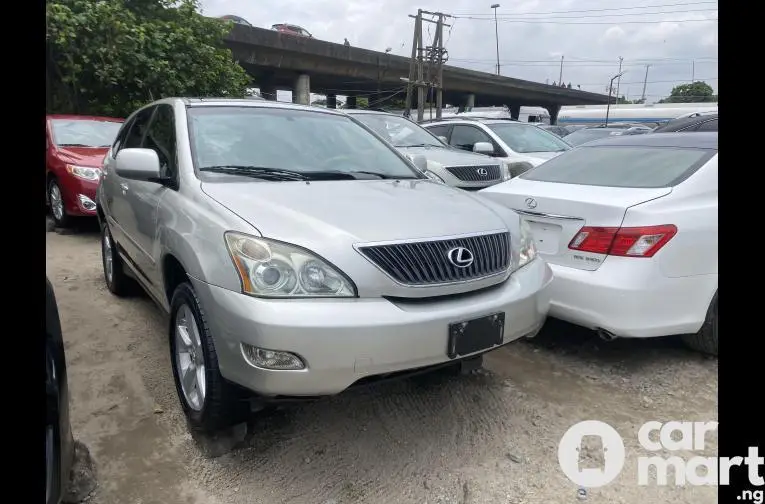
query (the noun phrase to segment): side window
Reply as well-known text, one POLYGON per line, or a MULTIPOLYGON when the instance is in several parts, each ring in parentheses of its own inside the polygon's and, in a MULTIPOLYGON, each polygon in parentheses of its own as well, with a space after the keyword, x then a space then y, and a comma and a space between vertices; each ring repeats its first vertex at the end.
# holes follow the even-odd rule
POLYGON ((150 107, 139 112, 133 120, 133 123, 130 127, 125 139, 120 148, 140 148, 149 123, 152 115, 156 107, 150 107))
POLYGON ((154 150, 158 155, 160 162, 161 176, 175 178, 177 173, 176 160, 176 137, 174 111, 172 105, 162 104, 158 106, 151 123, 149 126, 144 139, 142 147, 154 150))
POLYGON ((449 135, 450 125, 438 125, 440 126, 435 126, 427 128, 433 135, 438 136, 444 137, 448 139, 449 135))
POLYGON ((708 131, 706 132, 712 131, 717 132, 718 130, 718 119, 712 119, 712 120, 702 123, 697 130, 698 131, 708 131))
POLYGON ((455 125, 450 140, 450 145, 468 151, 473 151, 474 144, 478 142, 487 142, 493 144, 492 140, 487 134, 476 127, 463 125, 455 125))
POLYGON ((122 146, 134 122, 135 118, 127 122, 126 122, 120 130, 112 146, 112 156, 116 156, 116 155, 122 146))

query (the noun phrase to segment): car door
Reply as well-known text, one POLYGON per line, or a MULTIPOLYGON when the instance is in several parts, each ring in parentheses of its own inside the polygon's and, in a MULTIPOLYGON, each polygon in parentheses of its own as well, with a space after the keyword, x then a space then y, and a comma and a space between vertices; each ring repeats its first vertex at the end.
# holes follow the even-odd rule
POLYGON ((449 144, 462 150, 473 152, 475 143, 484 142, 491 144, 494 148, 496 154, 498 150, 498 146, 488 134, 476 126, 470 125, 454 125, 451 135, 449 139, 449 144))
POLYGON ((125 197, 133 213, 133 218, 128 221, 128 226, 125 230, 134 244, 136 252, 134 259, 138 268, 158 294, 161 294, 160 270, 158 266, 159 252, 157 236, 157 219, 159 202, 165 191, 177 189, 177 171, 176 138, 174 110, 171 104, 158 104, 141 142, 141 148, 154 150, 157 154, 160 164, 160 176, 173 181, 165 185, 152 182, 129 180, 125 197))
POLYGON ((116 172, 116 157, 121 150, 127 148, 140 148, 152 117, 157 106, 152 106, 141 110, 134 116, 129 127, 125 128, 125 135, 120 134, 106 159, 105 166, 105 175, 102 180, 105 203, 108 208, 106 215, 112 236, 133 265, 137 267, 139 263, 138 258, 141 254, 135 235, 137 229, 136 218, 136 211, 132 206, 134 201, 131 191, 138 182, 122 178, 116 172))

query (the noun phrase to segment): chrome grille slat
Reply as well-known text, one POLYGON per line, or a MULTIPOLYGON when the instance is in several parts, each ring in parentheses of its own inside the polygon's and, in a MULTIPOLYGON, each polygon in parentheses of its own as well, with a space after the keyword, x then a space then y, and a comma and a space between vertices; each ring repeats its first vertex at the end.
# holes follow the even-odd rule
POLYGON ((422 286, 455 283, 477 279, 501 273, 510 267, 510 234, 505 232, 474 236, 425 241, 374 245, 362 245, 357 247, 360 253, 397 282, 405 285, 422 286), (473 254, 474 262, 466 268, 457 268, 448 260, 448 251, 456 247, 465 247, 473 254))
POLYGON ((499 165, 471 165, 467 166, 449 166, 443 167, 460 180, 468 182, 473 182, 496 181, 501 179, 501 169, 499 165), (485 176, 477 174, 479 169, 486 169, 487 173, 485 176))

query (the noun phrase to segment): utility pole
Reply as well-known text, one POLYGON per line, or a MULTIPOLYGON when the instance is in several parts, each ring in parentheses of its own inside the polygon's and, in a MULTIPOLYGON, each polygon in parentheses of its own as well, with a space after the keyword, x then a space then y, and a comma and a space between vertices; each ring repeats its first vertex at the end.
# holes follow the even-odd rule
POLYGON ((692 60, 692 76, 691 83, 694 83, 695 81, 695 60, 692 60))
POLYGON ((646 66, 646 70, 645 75, 643 88, 641 100, 642 103, 645 104, 646 94, 645 96, 647 83, 648 73, 649 67, 652 65, 648 64, 646 66))
POLYGON ((558 80, 559 85, 561 85, 563 81, 562 80, 563 67, 564 57, 565 56, 561 55, 560 71, 559 78, 559 82, 558 80))
MULTIPOLYGON (((619 104, 620 92, 620 86, 621 76, 620 76, 617 81, 616 102, 618 104, 619 104)), ((619 56, 619 68, 618 73, 621 74, 622 72, 622 67, 623 57, 619 56)))
POLYGON ((500 74, 500 64, 499 55, 498 32, 497 10, 500 6, 500 4, 496 3, 489 6, 494 10, 495 24, 496 51, 497 61, 496 72, 499 77, 500 74))
POLYGON ((415 19, 415 25, 409 76, 407 86, 406 105, 405 116, 410 118, 414 91, 415 87, 417 91, 417 121, 421 122, 424 118, 424 109, 426 94, 430 95, 429 91, 432 87, 435 91, 436 107, 436 118, 441 118, 442 107, 443 75, 443 65, 448 59, 448 54, 443 47, 443 26, 451 26, 444 23, 444 19, 452 16, 437 12, 431 12, 418 9, 417 15, 408 15, 415 19), (422 27, 422 22, 428 22, 436 24, 436 32, 432 46, 423 46, 422 27), (438 20, 423 19, 423 14, 434 16, 438 20), (427 58, 427 79, 425 75, 425 62, 427 58))

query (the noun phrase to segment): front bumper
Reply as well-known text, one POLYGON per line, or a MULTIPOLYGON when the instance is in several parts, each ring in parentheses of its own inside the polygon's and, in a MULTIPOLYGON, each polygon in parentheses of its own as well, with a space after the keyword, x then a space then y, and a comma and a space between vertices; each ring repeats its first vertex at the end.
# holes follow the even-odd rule
POLYGON ((97 190, 99 183, 96 181, 87 181, 69 175, 62 183, 61 189, 67 214, 75 216, 96 216, 96 211, 95 203, 97 190))
POLYGON ((429 301, 394 301, 382 298, 288 300, 266 300, 248 296, 192 279, 214 338, 221 373, 227 379, 264 396, 312 396, 337 394, 364 377, 415 369, 450 361, 446 354, 449 324, 503 311, 506 315, 503 344, 537 332, 545 321, 549 305, 548 287, 553 273, 543 260, 537 259, 516 272, 502 285, 484 291, 429 301), (245 361, 240 346, 242 342, 261 348, 295 353, 306 363, 306 368, 298 371, 270 370, 253 367, 245 361))

